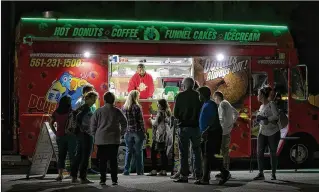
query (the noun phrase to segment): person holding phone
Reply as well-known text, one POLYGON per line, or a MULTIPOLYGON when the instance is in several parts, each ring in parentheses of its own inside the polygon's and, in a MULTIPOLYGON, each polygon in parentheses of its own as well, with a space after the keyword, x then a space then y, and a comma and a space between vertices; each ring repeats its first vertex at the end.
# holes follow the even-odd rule
POLYGON ((258 92, 257 98, 261 105, 256 117, 257 121, 260 125, 259 134, 257 140, 257 159, 259 171, 258 175, 253 180, 263 180, 265 179, 263 171, 264 171, 264 153, 267 146, 269 146, 270 152, 272 172, 271 176, 271 180, 276 180, 277 158, 277 150, 280 139, 280 130, 277 122, 279 119, 279 113, 276 106, 274 102, 269 102, 269 97, 272 91, 271 87, 268 86, 261 88, 258 92))

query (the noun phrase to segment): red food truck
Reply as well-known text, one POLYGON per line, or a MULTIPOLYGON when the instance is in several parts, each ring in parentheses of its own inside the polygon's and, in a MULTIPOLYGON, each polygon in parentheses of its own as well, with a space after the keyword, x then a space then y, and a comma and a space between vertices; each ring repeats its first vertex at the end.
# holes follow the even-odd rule
MULTIPOLYGON (((249 158, 252 153, 251 139, 258 133, 258 127, 254 120, 254 114, 260 108, 256 95, 258 89, 267 84, 278 87, 282 96, 289 121, 289 125, 281 130, 282 138, 295 136, 301 139, 290 141, 282 140, 278 149, 278 154, 290 162, 296 161, 300 164, 308 163, 313 159, 314 153, 318 148, 319 139, 318 126, 318 108, 310 105, 307 99, 308 95, 307 82, 307 65, 299 65, 296 50, 287 26, 231 24, 154 21, 109 20, 88 19, 57 18, 22 18, 22 19, 17 28, 15 74, 15 127, 16 151, 22 156, 32 157, 41 125, 45 121, 55 108, 59 99, 64 95, 71 95, 73 105, 81 95, 83 85, 88 83, 94 86, 100 97, 96 104, 97 108, 103 105, 102 94, 107 91, 112 91, 117 97, 117 105, 121 108, 127 96, 129 79, 136 73, 137 64, 143 63, 146 68, 146 72, 152 76, 155 86, 153 97, 139 100, 142 106, 148 138, 145 145, 146 157, 150 158, 151 135, 152 130, 149 121, 150 116, 156 114, 157 109, 156 100, 162 98, 167 99, 173 110, 174 104, 174 97, 181 89, 181 82, 184 77, 192 77, 199 82, 200 86, 207 86, 213 91, 219 90, 223 92, 227 100, 233 104, 240 113, 240 117, 231 134, 230 154, 231 158, 249 158), (298 145, 298 154, 296 154, 296 145, 298 145)), ((122 145, 119 154, 120 165, 124 159, 124 145, 122 145)))

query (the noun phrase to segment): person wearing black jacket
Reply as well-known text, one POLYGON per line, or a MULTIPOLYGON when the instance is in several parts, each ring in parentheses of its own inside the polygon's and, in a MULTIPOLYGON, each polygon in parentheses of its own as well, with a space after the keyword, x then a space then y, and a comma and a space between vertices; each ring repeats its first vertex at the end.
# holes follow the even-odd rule
POLYGON ((175 99, 174 115, 178 122, 179 145, 180 155, 180 168, 181 174, 179 178, 174 181, 184 183, 188 182, 189 168, 188 160, 189 152, 189 144, 191 140, 193 152, 195 157, 195 161, 194 163, 195 167, 194 172, 195 170, 196 177, 200 177, 201 169, 201 157, 200 144, 201 136, 199 126, 199 115, 201 107, 201 103, 199 99, 199 93, 193 89, 195 83, 192 78, 185 78, 183 81, 184 91, 178 94, 175 99))

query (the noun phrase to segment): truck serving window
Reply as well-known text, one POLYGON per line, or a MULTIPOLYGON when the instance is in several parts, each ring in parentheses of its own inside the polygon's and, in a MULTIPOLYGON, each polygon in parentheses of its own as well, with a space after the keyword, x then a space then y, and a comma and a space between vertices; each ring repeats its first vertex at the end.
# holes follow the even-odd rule
POLYGON ((119 100, 123 100, 127 97, 128 93, 128 88, 129 82, 132 77, 137 71, 137 66, 140 64, 144 64, 146 73, 152 77, 154 85, 154 90, 153 97, 147 99, 157 99, 164 98, 170 100, 174 100, 174 96, 169 96, 173 94, 170 92, 177 94, 180 88, 180 83, 183 78, 187 77, 192 76, 193 70, 193 58, 175 57, 159 57, 137 56, 131 56, 118 55, 110 57, 110 65, 109 65, 111 73, 109 77, 109 90, 114 93, 119 100))
POLYGON ((297 100, 307 100, 308 98, 308 80, 307 82, 308 73, 306 65, 300 65, 291 69, 291 97, 297 100))
POLYGON ((273 70, 274 74, 274 86, 276 93, 278 92, 283 97, 287 97, 288 95, 288 73, 287 69, 281 68, 277 68, 273 70))

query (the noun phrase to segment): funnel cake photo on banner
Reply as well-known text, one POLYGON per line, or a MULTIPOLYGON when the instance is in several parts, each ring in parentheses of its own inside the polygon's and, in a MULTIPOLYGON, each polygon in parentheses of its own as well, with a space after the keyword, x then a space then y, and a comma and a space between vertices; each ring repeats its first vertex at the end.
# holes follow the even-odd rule
POLYGON ((212 92, 219 91, 223 93, 226 100, 233 104, 239 104, 247 93, 249 85, 248 73, 249 73, 250 57, 241 57, 229 56, 231 57, 226 57, 224 61, 218 61, 213 57, 194 57, 194 68, 195 80, 197 80, 201 86, 208 86, 212 92))

